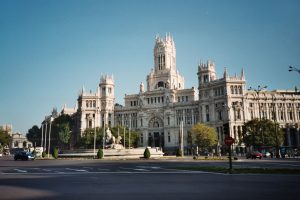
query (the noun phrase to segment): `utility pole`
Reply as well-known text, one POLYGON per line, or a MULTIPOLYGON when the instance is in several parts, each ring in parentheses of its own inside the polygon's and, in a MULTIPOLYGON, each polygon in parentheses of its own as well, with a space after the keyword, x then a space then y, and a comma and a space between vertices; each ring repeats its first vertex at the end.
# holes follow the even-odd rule
POLYGON ((41 126, 42 124, 42 132, 41 143, 41 147, 43 147, 43 128, 44 126, 42 122, 41 126))
POLYGON ((96 151, 96 115, 95 113, 94 122, 94 151, 93 156, 94 154, 93 158, 95 159, 96 151))
MULTIPOLYGON (((260 125, 261 126, 261 110, 259 98, 259 93, 263 90, 267 88, 267 86, 262 86, 258 85, 257 89, 255 89, 251 87, 248 89, 253 91, 257 94, 257 98, 256 99, 258 104, 259 112, 259 127, 260 125)), ((260 129, 262 128, 260 127, 259 128, 260 133, 261 131, 262 142, 262 146, 264 146, 264 137, 263 130, 260 129)))
POLYGON ((184 150, 183 137, 183 122, 182 120, 180 126, 180 130, 181 136, 180 134, 181 140, 181 148, 182 156, 184 156, 184 150))
POLYGON ((50 151, 50 147, 51 133, 51 127, 52 119, 54 118, 50 117, 50 124, 49 133, 48 146, 48 159, 49 157, 50 151))

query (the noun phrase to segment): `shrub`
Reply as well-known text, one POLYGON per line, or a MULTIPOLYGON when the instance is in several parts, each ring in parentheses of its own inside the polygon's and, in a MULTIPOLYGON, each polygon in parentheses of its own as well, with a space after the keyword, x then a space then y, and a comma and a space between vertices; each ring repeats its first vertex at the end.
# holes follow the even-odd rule
POLYGON ((102 159, 103 157, 103 151, 100 147, 100 149, 98 149, 97 156, 98 159, 102 159))
POLYGON ((44 150, 42 153, 42 157, 45 158, 46 156, 46 152, 44 150))
POLYGON ((151 156, 150 152, 148 148, 146 148, 144 152, 144 158, 149 159, 151 156))
POLYGON ((53 156, 56 160, 58 157, 58 149, 56 148, 54 148, 53 152, 53 156))
POLYGON ((177 157, 182 157, 183 155, 183 153, 181 149, 177 149, 176 154, 177 157))

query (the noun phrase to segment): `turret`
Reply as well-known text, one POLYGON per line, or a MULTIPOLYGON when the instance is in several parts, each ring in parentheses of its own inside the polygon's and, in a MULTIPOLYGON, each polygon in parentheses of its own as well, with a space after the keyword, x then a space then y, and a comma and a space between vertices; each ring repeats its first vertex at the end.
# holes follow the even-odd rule
POLYGON ((114 118, 114 103, 115 99, 114 94, 114 80, 113 75, 109 76, 110 75, 104 75, 102 76, 101 77, 99 86, 100 88, 100 92, 101 112, 102 126, 106 125, 110 126, 114 124, 113 120, 114 118))
POLYGON ((170 34, 166 34, 166 38, 161 38, 157 35, 155 40, 154 53, 154 68, 147 77, 147 91, 166 89, 184 89, 184 79, 179 73, 176 68, 176 50, 174 40, 170 34))
POLYGON ((155 71, 167 70, 168 71, 172 70, 176 71, 176 50, 174 41, 170 34, 166 34, 166 37, 163 39, 158 36, 156 36, 156 40, 154 50, 154 59, 155 71))
POLYGON ((207 63, 204 63, 200 62, 198 66, 198 71, 197 76, 198 74, 199 85, 203 84, 208 83, 217 79, 216 73, 215 70, 215 65, 212 61, 208 60, 207 63))

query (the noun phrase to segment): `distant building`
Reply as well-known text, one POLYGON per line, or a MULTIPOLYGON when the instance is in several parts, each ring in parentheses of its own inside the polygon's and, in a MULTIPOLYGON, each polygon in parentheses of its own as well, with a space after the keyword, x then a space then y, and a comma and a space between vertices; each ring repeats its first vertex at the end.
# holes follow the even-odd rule
POLYGON ((140 132, 139 145, 161 147, 166 151, 173 151, 179 147, 180 139, 179 127, 182 121, 184 128, 184 144, 186 151, 189 147, 187 141, 188 132, 195 123, 204 123, 217 129, 218 145, 217 151, 221 151, 225 147, 224 140, 227 129, 231 137, 235 138, 234 149, 238 152, 244 152, 245 146, 241 143, 242 131, 244 123, 255 118, 265 118, 278 122, 285 132, 285 146, 298 149, 300 145, 299 133, 300 111, 300 93, 296 90, 276 90, 272 91, 262 90, 247 90, 244 70, 242 69, 240 75, 230 76, 226 68, 222 77, 218 79, 215 69, 215 64, 211 61, 199 63, 198 68, 198 88, 184 88, 184 79, 179 73, 176 66, 176 50, 174 40, 169 34, 164 38, 156 37, 154 49, 154 67, 148 75, 146 80, 147 84, 145 89, 144 84, 140 83, 140 90, 138 94, 125 95, 125 105, 115 104, 114 87, 114 77, 109 75, 101 76, 100 83, 95 93, 87 93, 83 87, 77 100, 78 106, 77 110, 67 111, 64 107, 64 113, 68 113, 78 120, 74 131, 80 136, 86 128, 101 127, 105 124, 109 126, 122 125, 140 132))
POLYGON ((0 128, 0 129, 6 131, 11 137, 13 128, 11 124, 3 124, 5 125, 1 125, 0 128))
POLYGON ((28 141, 25 135, 22 134, 18 132, 16 133, 14 133, 10 136, 12 136, 10 145, 10 149, 19 148, 25 148, 25 149, 33 147, 33 146, 32 142, 28 141))

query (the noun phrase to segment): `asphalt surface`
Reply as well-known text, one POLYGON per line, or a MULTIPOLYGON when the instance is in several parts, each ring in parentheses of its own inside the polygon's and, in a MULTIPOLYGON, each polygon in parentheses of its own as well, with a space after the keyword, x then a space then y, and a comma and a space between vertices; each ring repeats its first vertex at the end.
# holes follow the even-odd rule
MULTIPOLYGON (((125 200, 134 199, 164 199, 168 200, 181 199, 279 199, 296 199, 300 194, 300 175, 283 175, 241 174, 237 175, 177 170, 176 167, 183 166, 193 166, 197 165, 206 166, 227 166, 229 163, 222 161, 194 161, 189 158, 182 159, 152 160, 77 160, 46 160, 24 161, 14 161, 10 158, 0 158, 0 199, 111 199, 121 199, 125 200)), ((300 160, 244 160, 234 161, 234 167, 269 167, 300 168, 300 160)))

